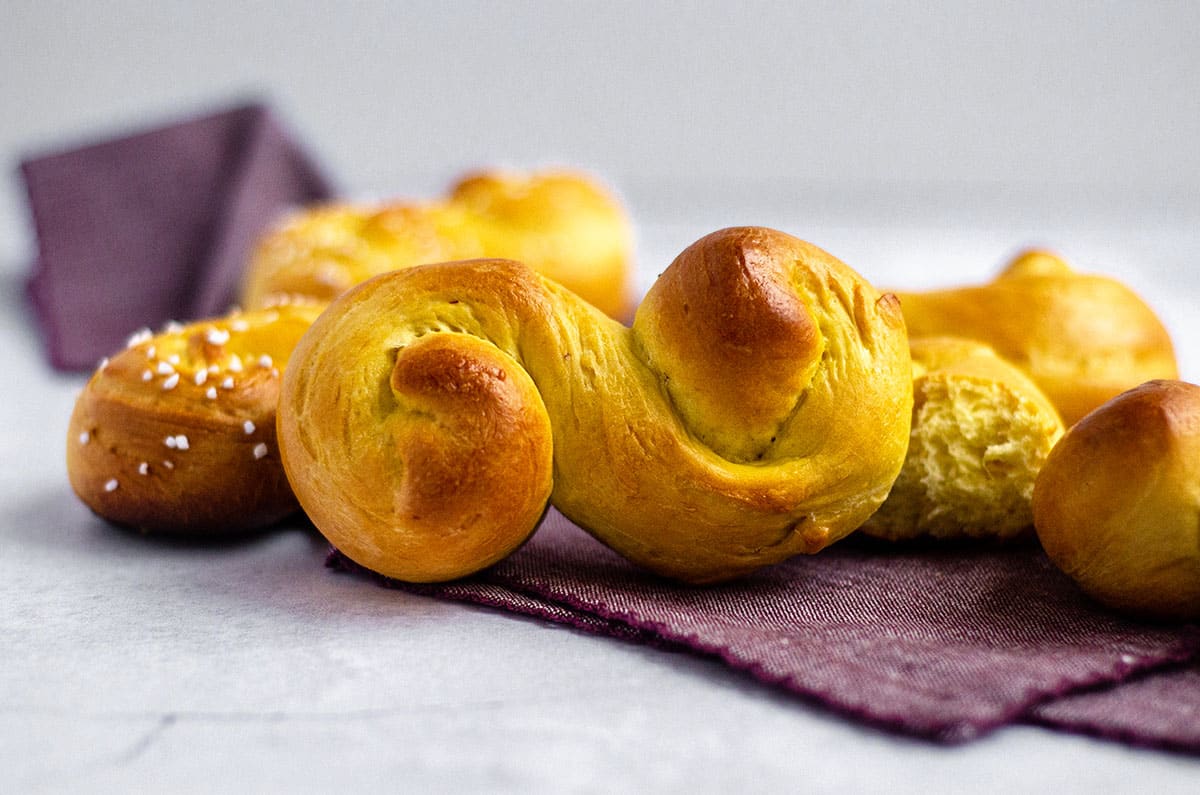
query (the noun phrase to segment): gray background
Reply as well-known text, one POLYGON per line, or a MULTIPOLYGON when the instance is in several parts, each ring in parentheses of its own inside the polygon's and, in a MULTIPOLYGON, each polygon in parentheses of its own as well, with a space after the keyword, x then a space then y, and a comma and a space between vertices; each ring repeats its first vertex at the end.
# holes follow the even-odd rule
POLYGON ((913 287, 986 278, 1016 247, 1049 244, 1083 267, 1117 275, 1146 295, 1173 331, 1185 378, 1200 379, 1200 79, 1200 3, 407 3, 68 3, 7 1, 0 8, 0 365, 8 384, 0 416, 0 750, 4 791, 326 791, 364 788, 421 791, 590 791, 1195 792, 1200 760, 1016 725, 963 747, 943 748, 862 728, 732 673, 713 661, 597 638, 489 611, 387 591, 322 570, 323 543, 295 528, 218 548, 156 543, 115 531, 87 513, 66 486, 61 443, 81 377, 51 373, 29 323, 21 289, 33 244, 15 167, 18 159, 253 97, 271 102, 351 196, 431 195, 467 167, 579 165, 600 173, 629 203, 637 228, 641 287, 687 243, 719 226, 749 222, 776 226, 824 246, 880 284, 913 287))
POLYGON ((1118 203, 1135 193, 1141 206, 1168 198, 1200 206, 1200 4, 1192 2, 982 2, 676 3, 606 2, 339 3, 253 2, 9 2, 0 29, 0 153, 34 152, 244 97, 266 97, 282 111, 351 193, 420 193, 437 189, 462 167, 480 164, 566 163, 594 168, 642 205, 674 211, 673 200, 720 202, 724 190, 799 190, 819 196, 868 188, 892 202, 917 190, 948 185, 967 194, 1013 188, 1066 202, 1097 196, 1118 203))

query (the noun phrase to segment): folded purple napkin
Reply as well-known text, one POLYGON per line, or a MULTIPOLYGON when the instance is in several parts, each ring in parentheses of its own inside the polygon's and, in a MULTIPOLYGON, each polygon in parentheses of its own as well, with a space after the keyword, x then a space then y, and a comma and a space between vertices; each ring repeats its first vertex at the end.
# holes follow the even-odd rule
MULTIPOLYGON (((731 584, 704 588, 675 585, 634 568, 552 509, 533 539, 509 559, 472 578, 445 585, 407 585, 376 577, 383 584, 446 599, 482 604, 575 626, 581 630, 714 656, 764 682, 782 688, 853 719, 895 731, 945 742, 963 742, 1002 725, 1022 721, 1164 747, 1200 752, 1200 627, 1146 624, 1124 619, 1089 602, 1033 545, 982 550, 964 546, 903 551, 852 538, 816 556, 796 558, 731 584)), ((363 571, 335 551, 328 561, 333 568, 363 571)))
POLYGON ((22 162, 21 166, 37 237, 38 254, 29 284, 29 296, 42 329, 51 364, 62 369, 86 369, 117 348, 138 327, 219 314, 228 309, 255 238, 284 208, 330 197, 330 185, 265 106, 248 105, 122 138, 22 162))

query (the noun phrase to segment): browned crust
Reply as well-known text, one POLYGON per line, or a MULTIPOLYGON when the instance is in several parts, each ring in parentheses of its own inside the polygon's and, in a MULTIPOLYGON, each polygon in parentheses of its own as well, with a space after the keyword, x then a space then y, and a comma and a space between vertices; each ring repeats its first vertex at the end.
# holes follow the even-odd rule
POLYGON ((1051 453, 1036 482, 1033 503, 1035 528, 1051 560, 1097 600, 1124 611, 1160 618, 1193 619, 1200 617, 1200 386, 1167 380, 1146 383, 1111 400, 1072 427, 1051 453))
POLYGON ((614 318, 627 319, 632 313, 631 281, 633 248, 631 226, 620 203, 591 176, 569 171, 552 170, 530 173, 486 171, 464 176, 443 199, 425 202, 396 202, 367 206, 327 206, 308 209, 262 239, 256 249, 243 283, 243 303, 254 308, 277 294, 298 294, 328 301, 361 281, 381 273, 427 263, 486 257, 515 258, 571 290, 614 318))
POLYGON ((803 242, 773 230, 745 228, 719 231, 688 247, 662 275, 639 308, 639 336, 652 366, 661 371, 666 388, 703 439, 711 446, 721 434, 734 434, 748 442, 726 452, 749 460, 770 444, 770 437, 790 413, 822 354, 822 339, 815 319, 791 283, 791 270, 806 254, 803 242), (704 428, 706 417, 717 421, 704 428))
POLYGON ((1018 256, 996 280, 984 285, 928 292, 899 294, 911 337, 954 335, 978 339, 1027 372, 1051 400, 1068 426, 1116 395, 1147 380, 1179 377, 1170 336, 1160 320, 1138 295, 1115 279, 1075 272, 1059 258, 1046 252, 1034 251, 1018 256))
POLYGON ((715 232, 678 260, 630 329, 617 324, 580 299, 515 262, 485 260, 425 266, 374 278, 337 300, 300 344, 283 384, 278 427, 284 462, 303 506, 334 543, 363 565, 406 580, 457 577, 495 559, 445 550, 470 510, 481 527, 504 526, 504 538, 520 539, 531 531, 549 495, 561 510, 626 557, 655 572, 691 582, 721 581, 802 552, 815 552, 853 530, 880 504, 901 466, 908 433, 913 389, 906 336, 896 304, 827 253, 772 230, 745 228, 715 232), (742 416, 763 390, 777 391, 798 369, 810 377, 747 425, 742 416), (736 431, 705 441, 706 430, 725 424, 776 436, 750 457, 736 431), (731 383, 727 394, 693 400, 687 390, 712 378, 731 383), (539 484, 552 459, 553 491, 527 490, 528 483, 539 484), (761 341, 730 324, 751 322, 765 332, 761 341), (424 523, 429 510, 443 512, 437 523, 424 523), (485 425, 478 419, 492 413, 503 420, 485 425), (664 324, 647 320, 658 312, 670 317, 664 324), (658 339, 657 326, 673 326, 658 339))
POLYGON ((147 338, 116 355, 93 375, 77 399, 69 425, 66 453, 69 480, 78 497, 101 518, 152 533, 200 536, 233 535, 268 525, 298 509, 278 455, 275 428, 280 373, 292 346, 320 309, 306 305, 242 314, 201 322, 147 338))

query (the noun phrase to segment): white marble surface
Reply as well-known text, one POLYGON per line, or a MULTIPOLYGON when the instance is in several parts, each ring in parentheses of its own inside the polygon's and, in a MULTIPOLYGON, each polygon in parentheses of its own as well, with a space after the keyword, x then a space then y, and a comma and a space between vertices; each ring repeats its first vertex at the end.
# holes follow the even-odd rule
MULTIPOLYGON (((294 527, 239 543, 205 546, 160 542, 114 529, 90 515, 70 494, 63 467, 66 420, 81 378, 55 375, 44 366, 20 294, 28 239, 9 239, 3 251, 0 365, 8 383, 0 407, 0 605, 0 768, 4 791, 324 791, 365 787, 425 791, 781 791, 1006 792, 1195 791, 1200 759, 1024 727, 1008 728, 966 746, 946 748, 863 729, 706 660, 595 637, 533 620, 390 591, 324 569, 322 540, 294 527)), ((752 191, 718 210, 695 206, 686 222, 666 210, 679 202, 650 190, 626 195, 644 221, 640 228, 643 285, 689 240, 723 222, 758 220, 807 236, 883 283, 920 285, 982 278, 1016 245, 1052 242, 1081 263, 1125 276, 1154 301, 1175 331, 1186 374, 1200 376, 1194 313, 1200 297, 1198 228, 1149 212, 1115 225, 1103 213, 1059 213, 1006 200, 986 210, 948 192, 897 214, 886 197, 826 198, 816 208, 795 206, 787 197, 752 191)))

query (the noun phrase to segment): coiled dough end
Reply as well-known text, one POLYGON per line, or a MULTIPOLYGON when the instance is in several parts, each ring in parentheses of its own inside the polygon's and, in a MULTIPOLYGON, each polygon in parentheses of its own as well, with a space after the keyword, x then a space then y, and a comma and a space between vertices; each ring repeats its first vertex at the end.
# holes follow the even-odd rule
POLYGON ((302 342, 297 359, 303 363, 285 377, 278 424, 285 467, 304 510, 331 543, 357 563, 386 576, 412 582, 453 580, 491 565, 514 551, 532 533, 545 509, 552 489, 552 445, 550 424, 536 387, 523 369, 500 349, 467 334, 431 334, 394 348, 380 337, 387 332, 367 316, 349 311, 329 320, 336 330, 326 333, 319 327, 302 342), (343 361, 330 345, 330 332, 355 350, 386 352, 360 361, 343 361))

